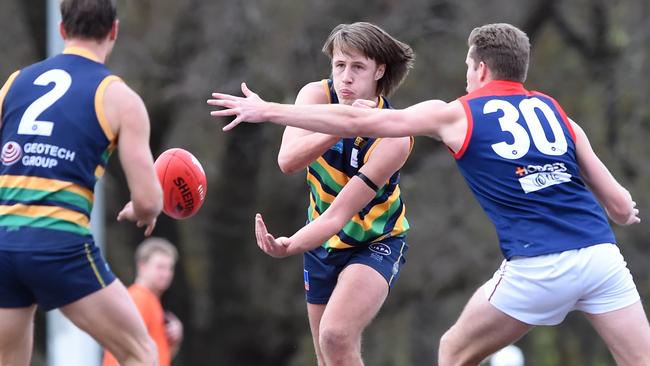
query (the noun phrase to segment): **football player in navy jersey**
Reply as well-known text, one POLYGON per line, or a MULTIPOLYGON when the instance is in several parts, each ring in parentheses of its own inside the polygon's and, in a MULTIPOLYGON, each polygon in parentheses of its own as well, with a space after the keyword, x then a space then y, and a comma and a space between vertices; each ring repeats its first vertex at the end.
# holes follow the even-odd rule
POLYGON ((2 152, 0 170, 0 365, 29 365, 31 357, 34 313, 37 305, 46 310, 59 308, 65 316, 117 356, 123 365, 156 365, 155 347, 134 304, 123 285, 111 272, 90 233, 90 215, 93 204, 95 183, 103 174, 108 159, 119 143, 119 155, 131 195, 131 200, 118 215, 118 220, 132 220, 149 235, 153 230, 162 206, 162 192, 153 167, 153 158, 149 146, 150 125, 146 109, 139 96, 104 66, 118 36, 115 0, 63 0, 60 4, 62 19, 60 29, 66 48, 61 54, 26 67, 12 74, 0 91, 0 111, 2 152))
MULTIPOLYGON (((310 328, 319 365, 363 365, 361 347, 362 333, 378 312, 398 278, 406 259, 407 248, 406 239, 409 228, 400 188, 400 169, 410 154, 413 137, 381 139, 358 136, 346 138, 318 133, 292 127, 286 127, 278 156, 278 164, 283 172, 306 171, 309 194, 308 225, 290 238, 277 238, 287 245, 276 245, 275 239, 269 239, 261 216, 256 217, 257 244, 268 254, 275 257, 303 254, 304 264, 303 276, 310 328)), ((325 42, 322 51, 330 60, 331 78, 307 83, 296 96, 296 104, 353 104, 356 99, 369 100, 362 108, 390 108, 387 96, 397 89, 410 70, 414 56, 411 47, 396 39, 376 25, 365 22, 336 25, 325 42)))
POLYGON ((476 291, 455 323, 441 338, 439 350, 439 365, 477 365, 488 355, 518 339, 535 326, 560 324, 570 310, 582 311, 606 343, 619 365, 650 365, 650 328, 635 284, 618 247, 607 217, 619 225, 639 224, 638 210, 628 191, 620 185, 593 151, 583 130, 567 116, 559 104, 550 96, 523 88, 529 62, 530 44, 526 34, 512 25, 500 23, 475 28, 468 38, 467 71, 467 95, 448 103, 438 100, 429 100, 401 110, 360 109, 342 105, 288 105, 265 102, 242 83, 244 98, 216 92, 208 103, 225 109, 211 112, 213 116, 236 116, 223 130, 232 128, 241 122, 272 122, 340 136, 399 136, 422 135, 439 139, 449 148, 469 186, 495 226, 505 259, 492 278, 476 291))

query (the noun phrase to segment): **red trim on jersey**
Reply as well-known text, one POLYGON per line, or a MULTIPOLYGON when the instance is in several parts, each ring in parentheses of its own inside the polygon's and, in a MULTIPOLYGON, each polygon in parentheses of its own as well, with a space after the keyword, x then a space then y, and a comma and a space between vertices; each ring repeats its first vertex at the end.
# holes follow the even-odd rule
POLYGON ((543 93, 535 91, 532 91, 533 95, 536 95, 545 97, 551 100, 559 113, 560 113, 561 116, 563 121, 568 129, 575 144, 576 141, 576 136, 569 119, 565 112, 558 102, 553 98, 543 93))
POLYGON ((464 154, 468 147, 469 143, 471 139, 473 128, 473 116, 469 107, 468 102, 467 104, 468 95, 458 98, 465 111, 467 122, 467 127, 465 137, 462 145, 458 152, 454 152, 448 147, 449 150, 455 159, 460 159, 464 154))
POLYGON ((493 80, 488 83, 482 87, 470 93, 465 96, 471 99, 479 97, 488 96, 497 96, 520 95, 527 95, 529 96, 533 94, 524 88, 523 84, 519 82, 502 80, 493 80))

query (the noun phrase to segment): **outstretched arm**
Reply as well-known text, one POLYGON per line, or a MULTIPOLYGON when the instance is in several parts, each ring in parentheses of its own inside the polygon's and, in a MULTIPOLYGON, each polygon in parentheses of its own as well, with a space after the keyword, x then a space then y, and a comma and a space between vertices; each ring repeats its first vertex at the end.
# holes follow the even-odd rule
POLYGON ((458 102, 448 104, 439 100, 426 101, 402 110, 388 109, 366 109, 337 104, 333 105, 290 105, 266 102, 242 84, 244 98, 222 93, 213 93, 213 98, 207 101, 209 105, 226 108, 211 112, 211 116, 220 117, 236 116, 234 120, 223 128, 226 131, 233 128, 241 122, 271 122, 344 137, 365 136, 383 137, 428 136, 444 140, 445 129, 464 117, 462 108, 458 102))
MULTIPOLYGON (((289 174, 305 168, 325 152, 341 138, 339 137, 310 131, 295 127, 287 126, 284 132, 280 149, 278 156, 278 165, 283 173, 289 174)), ((298 94, 295 104, 325 104, 329 103, 322 82, 313 82, 304 86, 298 94)))
POLYGON ((571 123, 576 135, 576 152, 582 178, 605 208, 608 215, 614 222, 620 225, 629 225, 641 222, 638 216, 639 211, 628 190, 618 183, 607 168, 597 156, 593 150, 585 133, 579 125, 572 121, 571 123))
MULTIPOLYGON (((309 251, 319 246, 341 230, 346 223, 375 197, 376 192, 372 189, 360 178, 355 175, 344 187, 334 200, 329 208, 320 216, 290 237, 282 237, 276 238, 269 233, 261 216, 257 213, 255 221, 255 229, 258 246, 269 255, 278 258, 309 251)), ((410 138, 383 139, 375 149, 368 161, 360 170, 367 177, 379 187, 383 186, 394 173, 403 165, 407 158, 410 150, 410 138)))

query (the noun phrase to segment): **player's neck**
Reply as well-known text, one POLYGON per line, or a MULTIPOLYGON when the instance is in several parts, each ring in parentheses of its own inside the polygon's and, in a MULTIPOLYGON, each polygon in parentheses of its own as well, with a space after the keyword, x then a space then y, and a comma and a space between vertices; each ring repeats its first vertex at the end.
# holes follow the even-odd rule
POLYGON ((65 48, 81 48, 86 50, 92 53, 97 59, 100 63, 105 63, 108 55, 109 49, 108 45, 104 42, 99 43, 93 40, 74 39, 70 39, 65 41, 65 48))

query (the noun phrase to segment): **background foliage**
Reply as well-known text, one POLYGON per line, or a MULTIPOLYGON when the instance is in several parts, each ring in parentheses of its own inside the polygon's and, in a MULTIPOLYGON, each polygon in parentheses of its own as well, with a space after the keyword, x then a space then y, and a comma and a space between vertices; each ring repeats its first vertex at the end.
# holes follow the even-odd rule
MULTIPOLYGON (((494 0, 403 0, 399 1, 293 0, 208 1, 192 0, 118 0, 121 23, 120 38, 108 65, 142 95, 150 113, 152 125, 151 147, 155 155, 170 147, 185 147, 203 162, 209 181, 207 201, 199 216, 179 222, 162 216, 155 233, 175 241, 181 254, 176 278, 163 303, 185 321, 186 338, 175 365, 315 365, 303 296, 300 257, 276 260, 261 253, 254 243, 253 214, 262 211, 275 234, 290 234, 304 223, 307 192, 303 174, 283 176, 275 161, 282 131, 278 126, 242 126, 227 134, 220 132, 221 122, 210 119, 205 101, 213 90, 237 93, 242 80, 268 100, 291 102, 302 84, 329 76, 328 61, 319 48, 334 25, 364 20, 374 22, 414 47, 417 57, 415 68, 391 101, 399 108, 430 98, 451 100, 463 94, 467 36, 473 27, 492 22, 508 22, 523 28, 531 38, 533 51, 527 87, 555 95, 570 116, 585 128, 597 153, 621 182, 630 189, 642 213, 649 212, 650 146, 646 141, 650 131, 649 89, 650 3, 646 0, 494 0)), ((501 261, 495 232, 462 181, 446 148, 434 141, 418 137, 414 151, 403 171, 403 190, 412 227, 408 263, 399 282, 364 338, 364 356, 368 365, 434 365, 438 338, 455 320, 472 291, 489 278, 501 261)), ((525 351, 528 365, 607 365, 614 364, 604 345, 582 316, 575 314, 559 327, 535 329, 517 343, 525 351)), ((44 0, 3 0, 0 4, 0 78, 4 79, 14 70, 44 57, 44 0)), ((107 257, 117 275, 127 284, 133 279, 133 250, 142 238, 142 232, 112 219, 129 196, 117 159, 113 159, 105 178, 107 201, 107 257)), ((650 299, 649 226, 645 223, 615 230, 644 301, 650 299)), ((39 314, 34 364, 42 364, 44 324, 39 314)))

